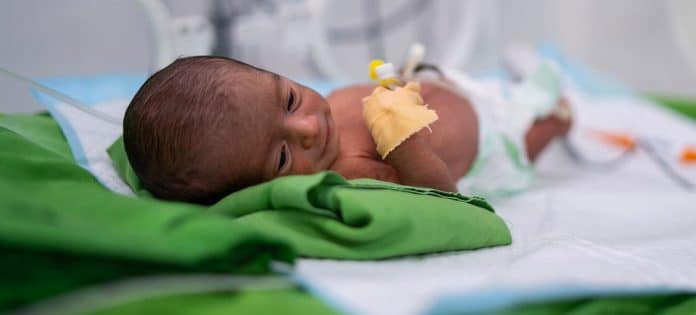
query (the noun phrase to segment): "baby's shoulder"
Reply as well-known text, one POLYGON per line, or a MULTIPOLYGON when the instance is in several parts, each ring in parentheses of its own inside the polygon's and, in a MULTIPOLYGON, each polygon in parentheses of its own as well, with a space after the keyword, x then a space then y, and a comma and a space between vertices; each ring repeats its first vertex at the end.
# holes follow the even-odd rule
POLYGON ((332 111, 337 119, 354 119, 361 118, 362 114, 362 99, 370 94, 374 86, 364 85, 353 85, 337 89, 327 96, 326 100, 330 105, 332 111))
POLYGON ((358 100, 370 94, 375 87, 375 84, 354 84, 335 89, 329 94, 327 98, 332 99, 353 99, 358 98, 358 100))

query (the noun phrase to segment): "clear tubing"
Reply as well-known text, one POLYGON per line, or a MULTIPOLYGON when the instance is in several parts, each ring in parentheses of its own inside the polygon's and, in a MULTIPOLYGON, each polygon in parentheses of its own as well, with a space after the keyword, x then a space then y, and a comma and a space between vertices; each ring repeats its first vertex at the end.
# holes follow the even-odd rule
POLYGON ((123 124, 121 120, 89 107, 83 104, 75 99, 47 86, 36 81, 13 72, 2 67, 0 67, 0 74, 15 80, 29 84, 34 88, 54 98, 79 110, 85 113, 93 116, 106 122, 120 126, 123 124))

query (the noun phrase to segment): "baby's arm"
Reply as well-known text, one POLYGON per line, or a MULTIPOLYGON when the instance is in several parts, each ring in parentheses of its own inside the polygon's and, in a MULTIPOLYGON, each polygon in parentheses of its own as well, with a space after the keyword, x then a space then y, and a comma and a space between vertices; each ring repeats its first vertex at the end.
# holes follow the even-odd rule
POLYGON ((410 82, 403 87, 396 87, 392 91, 382 87, 378 87, 367 97, 363 99, 363 115, 367 126, 376 144, 378 152, 383 159, 396 170, 400 183, 408 185, 434 188, 449 191, 456 191, 456 186, 450 176, 449 169, 443 160, 430 148, 429 133, 425 129, 439 117, 432 109, 427 108, 420 94, 420 87, 418 83, 410 82))
POLYGON ((386 157, 385 161, 393 167, 397 172, 400 184, 433 188, 446 191, 457 192, 456 185, 449 174, 449 170, 444 162, 431 148, 427 138, 429 135, 427 130, 421 130, 411 136, 405 141, 398 146, 386 157))

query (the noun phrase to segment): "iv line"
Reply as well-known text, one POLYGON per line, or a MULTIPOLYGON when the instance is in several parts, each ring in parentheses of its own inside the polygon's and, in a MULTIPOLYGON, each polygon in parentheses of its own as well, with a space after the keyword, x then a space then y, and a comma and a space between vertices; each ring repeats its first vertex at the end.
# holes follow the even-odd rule
POLYGON ((102 112, 89 107, 85 105, 73 98, 67 95, 29 78, 13 72, 2 67, 0 67, 0 74, 4 75, 14 80, 26 83, 40 91, 56 99, 81 111, 109 123, 121 126, 122 123, 120 119, 111 116, 102 112))

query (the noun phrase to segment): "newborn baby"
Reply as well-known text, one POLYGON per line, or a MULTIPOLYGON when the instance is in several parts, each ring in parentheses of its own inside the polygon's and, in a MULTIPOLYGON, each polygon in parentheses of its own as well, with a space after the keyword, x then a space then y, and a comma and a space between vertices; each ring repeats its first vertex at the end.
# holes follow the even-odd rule
MULTIPOLYGON (((384 159, 377 153, 373 139, 364 122, 361 99, 373 92, 373 85, 357 85, 337 90, 326 98, 309 88, 276 74, 229 58, 202 56, 180 59, 151 76, 143 85, 131 101, 124 118, 124 144, 131 165, 145 188, 158 198, 210 204, 237 190, 282 176, 333 170, 350 179, 367 177, 401 184, 456 191, 456 182, 470 171, 479 151, 479 121, 470 101, 443 82, 412 84, 412 88, 419 88, 424 102, 437 112, 439 119, 431 125, 431 132, 426 128, 414 134, 397 147, 384 159)), ((551 117, 535 121, 524 137, 527 156, 532 162, 551 140, 566 133, 570 125, 568 121, 551 117)))

